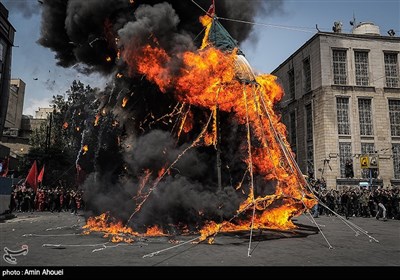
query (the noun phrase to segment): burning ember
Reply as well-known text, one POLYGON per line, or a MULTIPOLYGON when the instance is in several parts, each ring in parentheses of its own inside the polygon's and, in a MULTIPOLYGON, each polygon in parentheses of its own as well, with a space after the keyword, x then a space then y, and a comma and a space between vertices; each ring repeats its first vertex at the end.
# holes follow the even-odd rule
POLYGON ((129 100, 129 98, 128 97, 124 97, 122 103, 122 108, 125 108, 129 100))
POLYGON ((63 125, 63 129, 67 129, 69 126, 68 122, 65 122, 63 125))
POLYGON ((97 114, 94 122, 94 126, 98 126, 100 118, 101 117, 100 114, 97 114))
POLYGON ((84 145, 82 148, 83 155, 85 155, 89 150, 89 149, 88 145, 84 145))

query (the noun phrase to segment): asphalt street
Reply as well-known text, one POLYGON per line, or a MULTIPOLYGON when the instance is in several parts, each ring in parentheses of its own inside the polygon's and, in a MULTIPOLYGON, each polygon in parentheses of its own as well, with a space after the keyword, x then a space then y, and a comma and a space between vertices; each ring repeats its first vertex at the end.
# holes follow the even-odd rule
POLYGON ((85 223, 83 216, 63 212, 59 213, 42 212, 44 213, 16 213, 17 217, 0 223, 1 247, 2 256, 0 266, 14 266, 4 259, 4 248, 14 251, 29 249, 14 257, 17 266, 400 266, 400 220, 383 221, 372 218, 351 217, 349 221, 364 229, 378 242, 359 231, 354 231, 337 217, 320 216, 316 220, 333 249, 330 249, 322 234, 318 232, 308 216, 303 215, 295 219, 295 223, 299 225, 298 229, 290 232, 269 230, 255 231, 251 249, 251 257, 248 257, 249 232, 240 232, 218 235, 214 244, 185 242, 194 239, 196 235, 186 236, 137 238, 135 243, 112 243, 100 233, 93 233, 89 235, 82 235, 82 227, 85 223))

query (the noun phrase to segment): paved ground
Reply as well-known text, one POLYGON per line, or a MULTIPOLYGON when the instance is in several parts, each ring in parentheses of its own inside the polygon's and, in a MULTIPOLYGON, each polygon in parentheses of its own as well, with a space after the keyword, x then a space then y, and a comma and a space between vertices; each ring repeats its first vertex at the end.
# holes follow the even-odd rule
MULTIPOLYGON (((247 257, 248 243, 248 233, 238 233, 226 235, 218 235, 214 245, 189 243, 161 253, 152 257, 143 258, 144 255, 177 245, 196 236, 175 237, 180 243, 172 244, 167 237, 147 238, 131 244, 111 244, 99 234, 81 235, 81 227, 84 223, 84 218, 66 213, 44 213, 24 214, 18 213, 16 218, 0 223, 1 253, 4 254, 4 247, 13 250, 20 250, 24 244, 28 245, 29 251, 26 255, 15 256, 18 266, 173 266, 400 266, 400 220, 389 220, 385 222, 371 218, 353 218, 349 220, 369 232, 379 243, 375 242, 363 234, 358 235, 336 217, 321 217, 316 219, 334 249, 329 249, 321 233, 316 233, 309 219, 304 216, 299 217, 296 222, 300 225, 300 229, 295 232, 264 231, 255 233, 252 248, 252 257, 247 257)), ((0 266, 12 266, 1 258, 0 266)))

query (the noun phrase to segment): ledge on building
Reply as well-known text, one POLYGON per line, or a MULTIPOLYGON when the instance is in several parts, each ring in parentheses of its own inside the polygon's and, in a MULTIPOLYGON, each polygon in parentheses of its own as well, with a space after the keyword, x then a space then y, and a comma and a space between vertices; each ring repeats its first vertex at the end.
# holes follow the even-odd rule
MULTIPOLYGON (((337 186, 352 186, 352 187, 361 185, 360 184, 360 182, 369 182, 369 178, 337 178, 336 181, 337 186)), ((372 185, 375 186, 383 186, 383 180, 381 179, 372 179, 372 185)))
POLYGON ((391 181, 391 185, 394 187, 400 188, 400 179, 392 179, 391 181))
POLYGON ((335 84, 331 85, 331 88, 337 90, 344 91, 342 90, 351 91, 356 91, 361 92, 359 91, 366 92, 376 92, 376 90, 375 86, 367 86, 349 85, 333 85, 335 84))
POLYGON ((396 88, 392 87, 388 88, 390 87, 384 87, 384 92, 387 93, 399 93, 400 91, 400 87, 394 87, 396 88))

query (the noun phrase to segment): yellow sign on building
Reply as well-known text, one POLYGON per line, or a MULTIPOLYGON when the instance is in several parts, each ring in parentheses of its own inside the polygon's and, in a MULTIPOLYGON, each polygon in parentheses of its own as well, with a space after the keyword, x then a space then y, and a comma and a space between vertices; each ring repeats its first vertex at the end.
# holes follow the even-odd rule
POLYGON ((370 161, 368 156, 361 156, 360 159, 361 169, 369 169, 370 167, 370 161))

